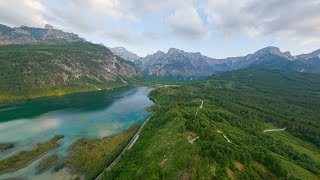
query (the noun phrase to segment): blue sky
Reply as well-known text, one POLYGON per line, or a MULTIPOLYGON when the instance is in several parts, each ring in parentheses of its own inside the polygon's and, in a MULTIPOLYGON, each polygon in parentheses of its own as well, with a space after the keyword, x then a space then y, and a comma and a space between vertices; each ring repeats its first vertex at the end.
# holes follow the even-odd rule
POLYGON ((266 1, 258 0, 152 0, 71 0, 67 1, 61 0, 0 0, 0 23, 12 26, 24 25, 38 27, 42 27, 47 23, 52 25, 56 28, 75 33, 95 43, 101 43, 110 47, 122 46, 142 57, 160 50, 165 52, 171 47, 191 52, 200 52, 205 55, 216 58, 245 55, 267 46, 278 46, 283 51, 290 51, 293 55, 310 52, 320 48, 320 0, 270 0, 266 1))

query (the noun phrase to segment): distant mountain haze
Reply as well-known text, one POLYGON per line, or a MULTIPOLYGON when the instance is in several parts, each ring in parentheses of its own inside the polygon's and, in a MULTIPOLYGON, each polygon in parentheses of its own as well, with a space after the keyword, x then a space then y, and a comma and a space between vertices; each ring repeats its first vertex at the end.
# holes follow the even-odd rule
MULTIPOLYGON (((276 67, 273 63, 272 68, 285 68, 302 72, 320 73, 320 50, 317 50, 311 53, 296 56, 292 56, 290 52, 283 52, 277 47, 269 46, 246 56, 230 57, 223 59, 216 59, 205 56, 198 52, 194 53, 187 52, 174 48, 170 48, 167 53, 159 51, 153 54, 138 58, 135 55, 135 64, 140 67, 147 76, 153 76, 162 77, 185 80, 190 80, 204 78, 214 74, 240 69, 246 68, 252 65, 263 64, 271 68, 271 64, 265 62, 271 60, 282 59, 278 63, 277 61, 278 67, 276 67)), ((123 55, 113 51, 116 54, 126 59, 123 55)), ((129 52, 126 50, 126 54, 135 54, 129 52)), ((127 58, 127 60, 132 61, 132 56, 131 59, 127 58)))

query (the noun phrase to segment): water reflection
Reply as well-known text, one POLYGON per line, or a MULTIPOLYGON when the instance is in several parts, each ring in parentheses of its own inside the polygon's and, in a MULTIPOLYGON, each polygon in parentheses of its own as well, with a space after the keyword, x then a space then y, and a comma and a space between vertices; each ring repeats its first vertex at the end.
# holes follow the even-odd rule
POLYGON ((124 87, 114 90, 98 91, 83 93, 78 93, 61 96, 44 97, 32 100, 16 105, 0 107, 0 122, 7 121, 14 119, 25 118, 30 118, 44 114, 48 112, 53 111, 65 109, 70 109, 84 111, 91 111, 95 110, 104 109, 117 99, 120 99, 126 96, 129 96, 137 92, 137 88, 124 87))
MULTIPOLYGON (((151 114, 144 109, 154 103, 147 97, 150 90, 149 88, 139 88, 123 88, 112 91, 104 91, 74 94, 60 97, 48 97, 26 102, 15 106, 0 108, 0 117, 2 121, 0 124, 0 143, 8 142, 16 144, 14 148, 0 153, 0 160, 7 158, 23 150, 27 150, 32 148, 37 144, 48 140, 58 134, 62 134, 66 137, 61 140, 61 146, 45 155, 54 153, 59 155, 60 159, 70 154, 68 149, 77 139, 82 137, 87 138, 99 138, 109 136, 123 131, 135 124, 142 123, 151 114)), ((44 175, 49 176, 54 179, 55 175, 47 172, 41 175, 36 175, 37 162, 35 162, 16 172, 10 174, 0 175, 0 179, 4 178, 21 177, 29 177, 32 179, 41 177, 44 175)))

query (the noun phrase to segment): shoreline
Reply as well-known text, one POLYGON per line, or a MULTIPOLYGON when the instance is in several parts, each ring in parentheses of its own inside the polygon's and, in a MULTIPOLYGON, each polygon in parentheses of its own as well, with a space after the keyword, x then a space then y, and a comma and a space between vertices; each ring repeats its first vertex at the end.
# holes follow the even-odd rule
MULTIPOLYGON (((50 97, 58 97, 72 94, 83 93, 99 91, 103 91, 112 90, 120 88, 132 86, 128 84, 126 84, 124 85, 118 86, 105 88, 91 89, 81 89, 73 91, 61 93, 54 93, 51 95, 42 95, 44 96, 38 95, 29 97, 21 98, 12 98, 12 100, 4 101, 0 101, 0 109, 5 108, 9 106, 15 105, 29 101, 30 101, 41 98, 50 97)), ((48 91, 52 93, 53 92, 59 90, 59 89, 51 91, 48 91)))

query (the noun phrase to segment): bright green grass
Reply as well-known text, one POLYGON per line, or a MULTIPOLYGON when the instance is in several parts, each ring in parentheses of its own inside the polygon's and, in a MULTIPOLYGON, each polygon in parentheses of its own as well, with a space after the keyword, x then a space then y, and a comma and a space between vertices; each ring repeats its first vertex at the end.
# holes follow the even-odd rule
MULTIPOLYGON (((118 170, 125 166, 127 170, 126 174, 122 174, 118 177, 119 179, 134 178, 141 179, 162 177, 170 179, 175 178, 181 179, 186 178, 197 178, 206 176, 209 177, 214 175, 215 171, 215 166, 210 164, 199 155, 199 146, 196 139, 192 144, 188 142, 188 136, 193 138, 198 135, 188 132, 180 132, 183 127, 183 120, 172 117, 172 120, 162 127, 152 132, 151 127, 147 124, 145 128, 147 130, 141 133, 140 137, 130 151, 128 151, 122 159, 114 168, 111 172, 117 174, 118 170), (138 159, 134 159, 135 163, 131 161, 137 156, 141 157, 138 159), (131 163, 125 163, 129 161, 131 163), (147 142, 152 142, 151 144, 147 142)), ((108 172, 104 178, 107 179, 112 178, 108 172)), ((156 121, 158 120, 153 118, 149 121, 156 121)))
POLYGON ((274 155, 281 161, 282 166, 286 168, 289 174, 290 175, 294 175, 292 176, 297 177, 303 179, 314 180, 318 180, 320 177, 303 168, 302 167, 290 162, 283 157, 278 155, 274 155))
POLYGON ((291 135, 287 132, 285 131, 281 131, 283 132, 275 132, 269 133, 270 135, 276 139, 280 140, 284 143, 287 144, 297 151, 303 154, 305 154, 312 158, 316 163, 320 165, 320 151, 318 148, 311 144, 307 142, 301 140, 291 135))

